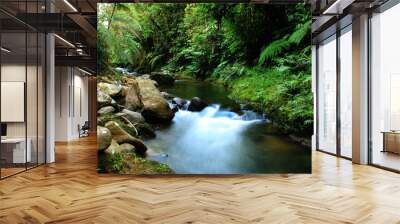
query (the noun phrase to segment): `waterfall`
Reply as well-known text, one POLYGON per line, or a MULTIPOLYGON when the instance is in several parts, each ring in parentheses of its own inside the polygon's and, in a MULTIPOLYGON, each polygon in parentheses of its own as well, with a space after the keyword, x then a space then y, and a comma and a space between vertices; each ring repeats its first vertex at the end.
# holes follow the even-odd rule
POLYGON ((297 144, 292 142, 284 136, 271 134, 269 120, 261 114, 251 110, 251 107, 241 106, 227 97, 227 92, 221 87, 202 82, 186 81, 176 81, 174 86, 163 90, 175 96, 187 99, 198 97, 206 102, 214 102, 199 112, 187 111, 190 101, 173 99, 169 102, 171 107, 176 113, 171 125, 159 129, 156 133, 157 137, 146 142, 150 152, 148 158, 167 164, 178 174, 228 174, 251 173, 302 172, 310 169, 310 149, 306 150, 297 144))

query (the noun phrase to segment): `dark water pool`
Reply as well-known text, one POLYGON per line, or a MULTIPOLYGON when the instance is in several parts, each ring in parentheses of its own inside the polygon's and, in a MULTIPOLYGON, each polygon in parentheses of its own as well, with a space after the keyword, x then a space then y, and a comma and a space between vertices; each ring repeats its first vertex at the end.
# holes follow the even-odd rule
POLYGON ((222 87, 203 82, 191 81, 177 81, 173 87, 162 89, 176 96, 187 99, 197 96, 211 105, 200 112, 192 112, 185 110, 181 110, 176 113, 172 125, 157 131, 157 137, 146 142, 151 151, 149 158, 167 164, 179 174, 232 174, 255 173, 311 173, 311 149, 294 142, 286 136, 275 134, 271 134, 270 125, 262 116, 254 112, 241 110, 239 105, 227 97, 228 92, 222 87))

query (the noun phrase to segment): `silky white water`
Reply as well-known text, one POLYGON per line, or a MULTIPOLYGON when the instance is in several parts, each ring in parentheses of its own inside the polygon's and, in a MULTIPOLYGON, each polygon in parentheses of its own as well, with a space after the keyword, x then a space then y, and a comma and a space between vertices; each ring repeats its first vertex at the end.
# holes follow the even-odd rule
MULTIPOLYGON (((175 115, 172 125, 168 131, 158 133, 157 141, 149 141, 149 147, 153 149, 157 153, 161 154, 162 159, 172 164, 176 171, 187 173, 220 173, 239 172, 236 159, 246 145, 246 141, 241 133, 253 124, 263 122, 261 119, 247 120, 243 120, 241 116, 233 112, 221 110, 219 105, 213 105, 207 107, 200 112, 192 112, 185 110, 179 110, 175 115), (190 163, 190 167, 184 165, 190 163)), ((243 153, 240 159, 247 159, 243 153)))
POLYGON ((157 138, 145 142, 149 149, 149 158, 167 164, 178 174, 225 174, 248 173, 275 173, 279 172, 288 173, 310 172, 310 150, 305 148, 290 140, 287 136, 274 134, 269 131, 271 123, 261 115, 253 111, 241 109, 240 105, 229 99, 223 88, 201 82, 179 81, 172 87, 164 90, 176 96, 187 99, 197 96, 211 104, 200 112, 191 112, 186 110, 188 105, 184 106, 182 110, 177 111, 171 125, 156 131, 157 138))

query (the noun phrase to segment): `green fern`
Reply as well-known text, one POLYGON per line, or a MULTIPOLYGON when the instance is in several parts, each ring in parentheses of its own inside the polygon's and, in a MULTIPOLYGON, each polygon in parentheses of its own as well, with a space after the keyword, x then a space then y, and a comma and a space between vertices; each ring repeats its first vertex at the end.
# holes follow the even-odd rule
POLYGON ((292 45, 296 45, 300 44, 309 33, 311 24, 311 21, 309 21, 303 24, 298 24, 295 30, 290 36, 286 36, 271 43, 262 51, 259 57, 258 64, 260 66, 266 62, 268 60, 275 57, 280 54, 286 49, 292 45))
POLYGON ((149 60, 149 64, 152 71, 156 66, 159 60, 163 57, 164 57, 164 54, 161 54, 157 55, 152 55, 153 57, 149 60))
POLYGON ((309 21, 303 24, 298 24, 296 29, 295 32, 292 33, 288 40, 291 44, 295 44, 297 45, 308 35, 310 35, 311 21, 309 21))
POLYGON ((283 50, 290 46, 291 43, 289 42, 287 38, 284 38, 274 41, 267 46, 261 53, 258 61, 258 65, 260 66, 265 63, 265 61, 274 57, 281 53, 283 50))

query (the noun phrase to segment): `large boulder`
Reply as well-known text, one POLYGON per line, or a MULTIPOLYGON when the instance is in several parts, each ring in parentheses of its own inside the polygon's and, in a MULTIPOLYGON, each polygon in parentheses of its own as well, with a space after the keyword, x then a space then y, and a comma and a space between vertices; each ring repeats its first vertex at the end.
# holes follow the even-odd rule
POLYGON ((108 148, 111 143, 112 139, 112 136, 110 130, 106 128, 101 126, 97 126, 97 146, 98 150, 103 150, 107 148, 108 148))
POLYGON ((143 141, 139 139, 134 137, 124 130, 117 122, 113 121, 110 121, 106 123, 105 127, 109 129, 112 135, 112 138, 119 144, 127 143, 131 144, 136 148, 135 152, 141 155, 145 155, 144 154, 147 150, 147 148, 143 141))
POLYGON ((112 106, 107 106, 100 108, 97 112, 97 114, 101 115, 110 114, 114 112, 115 112, 115 108, 112 106))
POLYGON ((160 92, 157 88, 152 80, 144 79, 137 79, 138 84, 140 92, 141 99, 143 104, 142 114, 146 121, 150 123, 168 123, 174 118, 174 114, 169 106, 168 102, 164 99, 160 92))
POLYGON ((143 103, 141 98, 140 91, 138 85, 139 84, 135 81, 131 80, 131 83, 128 90, 127 89, 125 100, 125 108, 133 111, 137 111, 142 109, 143 107, 143 103))
POLYGON ((112 97, 114 97, 120 94, 122 89, 122 86, 120 85, 107 83, 101 82, 97 84, 97 88, 101 91, 112 97))
POLYGON ((155 81, 160 85, 173 85, 175 81, 175 79, 173 75, 167 73, 161 72, 152 72, 150 75, 150 79, 154 80, 155 81))
POLYGON ((145 121, 144 117, 140 113, 126 109, 124 109, 123 108, 122 113, 125 113, 128 120, 134 124, 137 123, 144 123, 145 121))
POLYGON ((98 108, 100 108, 104 106, 110 105, 112 101, 112 98, 107 94, 100 90, 98 90, 97 93, 97 102, 98 108))
POLYGON ((190 103, 188 107, 189 112, 190 111, 197 112, 201 111, 208 106, 204 101, 197 97, 193 97, 195 98, 191 99, 190 103))

